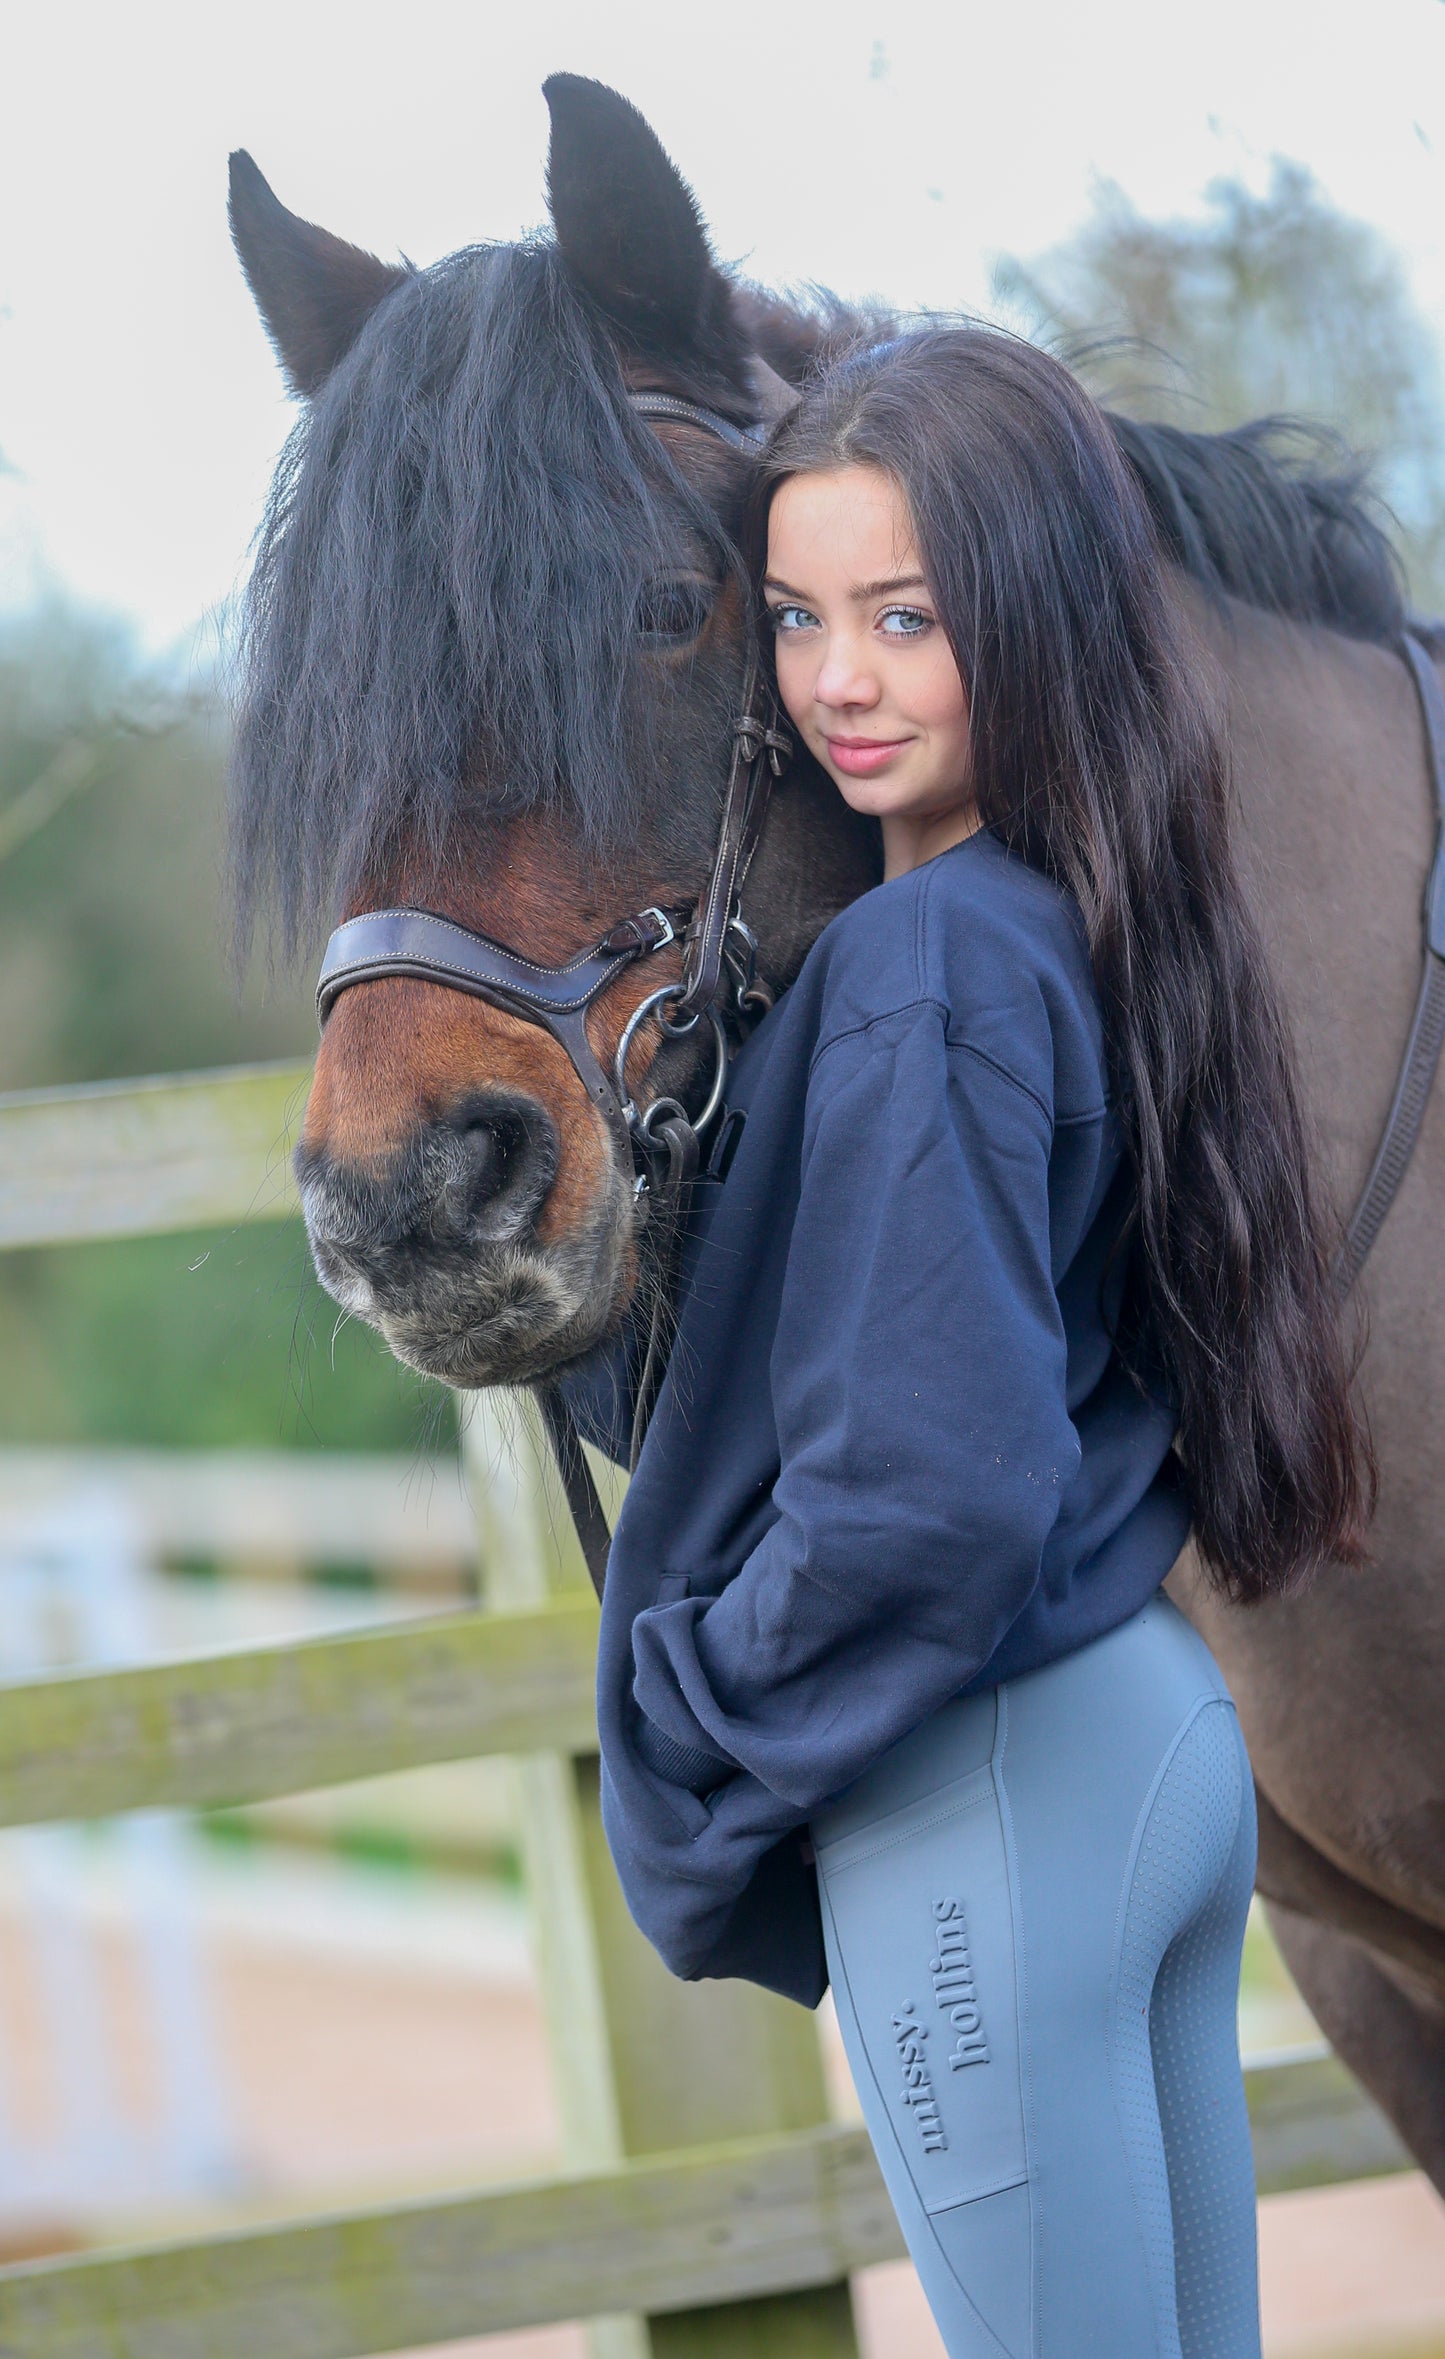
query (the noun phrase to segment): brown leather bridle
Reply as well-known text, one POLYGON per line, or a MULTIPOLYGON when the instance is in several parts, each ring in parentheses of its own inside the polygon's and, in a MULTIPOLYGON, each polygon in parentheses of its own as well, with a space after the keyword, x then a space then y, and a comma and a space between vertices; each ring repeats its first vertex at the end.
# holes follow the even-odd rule
MULTIPOLYGON (((771 787, 792 752, 753 653, 745 676, 741 711, 732 725, 731 759, 710 875, 698 901, 668 908, 654 905, 617 922, 592 948, 559 967, 546 966, 460 922, 411 905, 367 912, 342 923, 330 937, 317 981, 318 1018, 323 1025, 338 996, 353 985, 388 976, 409 976, 470 993, 546 1029, 564 1048, 590 1099, 606 1119, 623 1156, 635 1163, 640 1189, 680 1188, 695 1170, 698 1140, 721 1109, 729 1047, 725 1013, 743 1030, 766 1003, 755 981, 753 938, 741 915, 739 898, 763 825, 771 787), (693 1117, 673 1098, 661 1096, 640 1109, 626 1079, 626 1056, 648 1016, 672 1039, 708 1023, 713 1034, 714 1068, 705 1103, 693 1117), (631 1013, 607 1073, 586 1032, 588 1012, 626 967, 681 940, 682 978, 647 995, 631 1013)), ((755 450, 765 429, 739 426, 710 410, 668 394, 641 392, 628 397, 640 415, 685 419, 743 452, 755 450)))

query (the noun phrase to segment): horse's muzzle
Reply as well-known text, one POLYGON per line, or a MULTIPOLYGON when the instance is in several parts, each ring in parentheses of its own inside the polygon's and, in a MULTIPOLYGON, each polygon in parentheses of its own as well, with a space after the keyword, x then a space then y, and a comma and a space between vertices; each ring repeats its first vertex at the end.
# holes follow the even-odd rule
POLYGON ((296 1168, 313 1256, 321 1282, 342 1306, 380 1330, 395 1355, 420 1372, 459 1387, 525 1381, 588 1349, 615 1312, 626 1224, 622 1185, 560 1241, 542 1241, 537 1226, 559 1168, 558 1136, 552 1118, 536 1099, 480 1090, 412 1129, 403 1146, 382 1163, 348 1164, 321 1145, 297 1149, 296 1168))

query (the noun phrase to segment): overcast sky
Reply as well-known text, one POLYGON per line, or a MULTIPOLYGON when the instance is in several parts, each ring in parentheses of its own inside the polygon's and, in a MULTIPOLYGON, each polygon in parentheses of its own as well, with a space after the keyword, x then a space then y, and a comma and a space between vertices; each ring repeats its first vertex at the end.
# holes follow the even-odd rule
POLYGON ((422 263, 473 239, 515 236, 543 220, 544 74, 560 67, 605 78, 640 105, 699 195, 720 255, 768 282, 810 279, 908 304, 982 306, 998 251, 1037 252, 1081 221, 1099 177, 1115 179, 1147 213, 1195 211, 1211 177, 1241 171, 1261 186, 1276 152, 1308 163, 1336 205, 1376 222, 1399 248, 1422 306, 1445 331, 1445 5, 1436 0, 1071 0, 826 0, 748 8, 643 0, 506 0, 389 0, 124 1, 10 0, 0 154, 0 448, 12 471, 0 483, 0 606, 22 605, 52 585, 134 617, 149 645, 163 648, 201 624, 203 646, 237 585, 289 408, 225 236, 226 151, 247 145, 288 205, 354 241, 422 263))

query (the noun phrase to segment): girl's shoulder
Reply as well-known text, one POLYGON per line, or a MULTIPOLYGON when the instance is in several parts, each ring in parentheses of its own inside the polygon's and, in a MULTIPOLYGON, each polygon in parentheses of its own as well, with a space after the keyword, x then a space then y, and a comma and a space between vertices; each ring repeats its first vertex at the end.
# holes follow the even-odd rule
POLYGON ((1109 1098, 1103 1025, 1081 913, 1072 896, 985 831, 981 831, 920 867, 861 896, 829 924, 810 953, 820 1048, 846 1033, 871 1031, 912 1010, 941 1019, 948 1043, 983 1055, 1048 1103, 1058 1120, 1103 1113, 1109 1098))

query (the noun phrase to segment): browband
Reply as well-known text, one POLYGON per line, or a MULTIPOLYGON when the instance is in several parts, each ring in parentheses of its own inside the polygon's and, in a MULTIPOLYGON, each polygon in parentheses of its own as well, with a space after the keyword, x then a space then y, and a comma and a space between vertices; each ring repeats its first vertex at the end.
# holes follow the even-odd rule
POLYGON ((641 391, 628 394, 629 407, 643 416, 675 419, 698 425, 735 449, 750 456, 756 455, 767 438, 769 426, 762 421, 741 425, 706 407, 666 393, 641 391))

